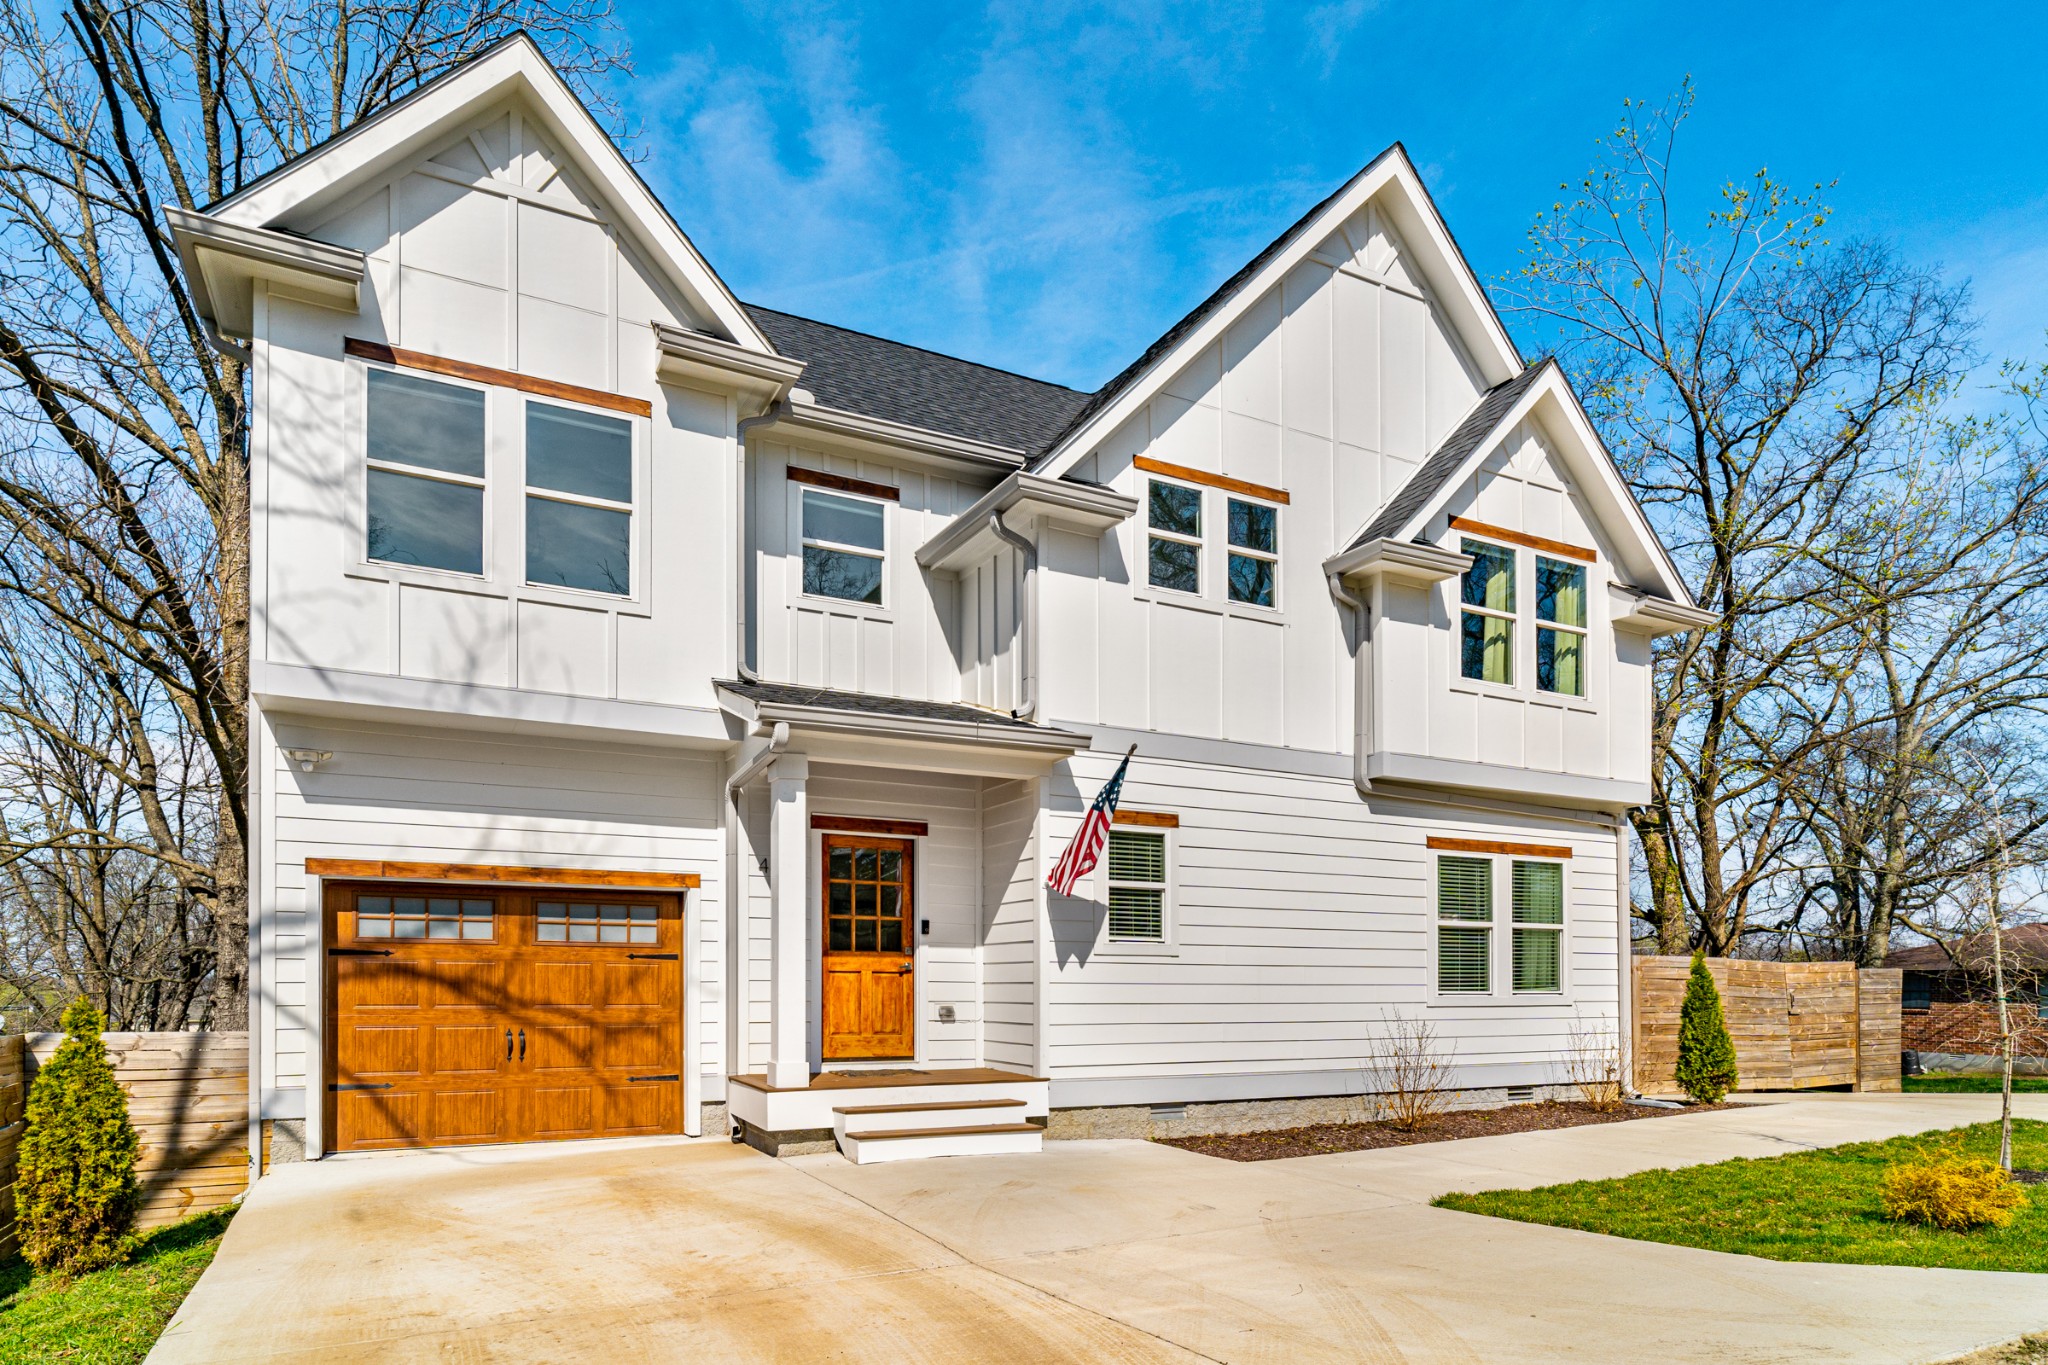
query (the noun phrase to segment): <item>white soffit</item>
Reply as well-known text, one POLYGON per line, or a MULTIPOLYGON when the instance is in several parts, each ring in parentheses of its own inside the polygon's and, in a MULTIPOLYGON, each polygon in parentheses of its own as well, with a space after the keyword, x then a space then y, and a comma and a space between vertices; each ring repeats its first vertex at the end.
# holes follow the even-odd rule
POLYGON ((208 216, 240 226, 294 228, 315 221, 367 181, 392 173, 427 153, 456 130, 515 97, 567 161, 622 218, 622 224, 691 304, 724 329, 728 340, 772 355, 774 351, 730 292, 528 36, 522 33, 419 89, 207 209, 208 216))
POLYGON ((1520 373, 1525 365, 1479 281, 1455 243, 1403 147, 1398 142, 1371 163, 1294 232, 1279 251, 1126 388, 1064 438, 1038 472, 1054 478, 1065 475, 1271 290, 1338 228, 1369 203, 1377 201, 1407 245, 1432 295, 1482 371, 1485 386, 1496 385, 1520 373))

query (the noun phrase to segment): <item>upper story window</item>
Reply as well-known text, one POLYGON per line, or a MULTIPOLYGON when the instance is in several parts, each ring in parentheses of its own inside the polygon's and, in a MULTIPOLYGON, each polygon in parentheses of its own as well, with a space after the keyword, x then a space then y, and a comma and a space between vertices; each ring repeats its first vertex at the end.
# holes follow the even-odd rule
POLYGON ((1278 508, 1264 504, 1231 498, 1228 503, 1228 574, 1229 594, 1231 601, 1271 608, 1276 604, 1278 551, 1278 508))
POLYGON ((1516 588, 1516 552, 1509 548, 1468 539, 1461 543, 1462 552, 1474 560, 1462 578, 1461 642, 1460 647, 1461 673, 1466 678, 1505 685, 1514 684, 1516 588))
POLYGON ((1168 836, 1163 831, 1112 829, 1107 838, 1108 938, 1111 942, 1165 943, 1167 934, 1168 866, 1169 862, 1168 836))
POLYGON ((633 438, 630 424, 624 420, 531 401, 526 406, 526 581, 628 597, 632 591, 633 438))
POLYGON ((1536 682, 1539 690, 1575 696, 1585 696, 1587 570, 1584 565, 1536 557, 1536 682))
POLYGON ((484 497, 486 484, 485 391, 471 386, 424 379, 410 374, 376 369, 368 370, 367 457, 367 557, 388 563, 482 574, 484 552, 484 497))
POLYGON ((886 543, 885 504, 878 500, 809 488, 802 491, 801 520, 804 594, 882 605, 886 543))
POLYGON ((1156 479, 1149 481, 1148 500, 1148 582, 1154 587, 1193 594, 1201 592, 1202 516, 1202 491, 1156 479))

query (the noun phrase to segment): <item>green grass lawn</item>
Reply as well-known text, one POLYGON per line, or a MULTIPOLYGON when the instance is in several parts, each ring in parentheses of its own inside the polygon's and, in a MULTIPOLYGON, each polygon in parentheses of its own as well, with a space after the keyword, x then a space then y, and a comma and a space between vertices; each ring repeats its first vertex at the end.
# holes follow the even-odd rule
POLYGON ((128 1365, 143 1359, 213 1256, 232 1212, 223 1208, 147 1234, 129 1262, 64 1283, 34 1274, 19 1258, 0 1267, 0 1365, 61 1361, 69 1365, 128 1365))
MULTIPOLYGON (((1879 1190, 1884 1167, 1959 1131, 1969 1154, 1996 1157, 1997 1124, 1990 1123, 1885 1141, 1671 1170, 1654 1170, 1619 1179, 1475 1194, 1451 1193, 1434 1201, 1440 1207, 1631 1238, 1788 1261, 1814 1261, 2048 1272, 2048 1186, 2029 1187, 2030 1200, 2008 1228, 1956 1233, 1891 1222, 1881 1212, 1879 1190)), ((2048 1123, 2014 1120, 2014 1166, 2048 1169, 2048 1123)))
MULTIPOLYGON (((1999 1093, 2001 1080, 1994 1076, 1954 1075, 1925 1075, 1903 1077, 1902 1082, 1905 1093, 1999 1093)), ((2048 1077, 2014 1077, 2014 1093, 2048 1093, 2048 1077)))

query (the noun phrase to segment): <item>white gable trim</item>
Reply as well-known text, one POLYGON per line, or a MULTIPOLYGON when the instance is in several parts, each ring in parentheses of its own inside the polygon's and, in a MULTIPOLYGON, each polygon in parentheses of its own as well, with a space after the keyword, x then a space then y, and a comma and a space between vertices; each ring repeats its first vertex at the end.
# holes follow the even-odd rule
POLYGON ((1068 473, 1269 292, 1347 220, 1377 198, 1414 258, 1409 262, 1418 270, 1480 371, 1486 388, 1520 374, 1525 365, 1473 271, 1456 245, 1407 154, 1398 142, 1365 168, 1292 234, 1283 248, 1119 394, 1061 441, 1038 472, 1054 478, 1068 473))
POLYGON ((522 98, 533 121, 561 148, 564 158, 624 220, 622 224, 684 295, 724 331, 725 338, 750 349, 774 354, 774 348, 529 37, 520 33, 458 69, 430 83, 207 209, 207 215, 225 223, 256 228, 300 225, 343 201, 354 189, 423 155, 454 131, 509 99, 522 98))
POLYGON ((1598 526, 1622 545, 1621 563, 1633 584, 1687 608, 1695 606, 1685 584, 1555 361, 1544 361, 1543 371, 1451 476, 1446 479, 1389 538, 1398 542, 1417 539, 1516 426, 1533 418, 1544 425, 1578 492, 1587 500, 1598 526))

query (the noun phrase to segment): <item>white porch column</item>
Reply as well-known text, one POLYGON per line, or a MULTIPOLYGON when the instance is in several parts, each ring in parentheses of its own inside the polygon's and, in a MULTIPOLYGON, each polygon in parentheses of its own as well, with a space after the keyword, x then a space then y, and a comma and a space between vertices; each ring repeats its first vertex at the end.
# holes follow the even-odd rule
POLYGON ((771 917, 770 989, 770 1043, 766 1079, 773 1088, 802 1088, 808 1085, 806 986, 807 982, 808 865, 807 756, 786 753, 775 760, 769 771, 770 818, 768 844, 771 917))

